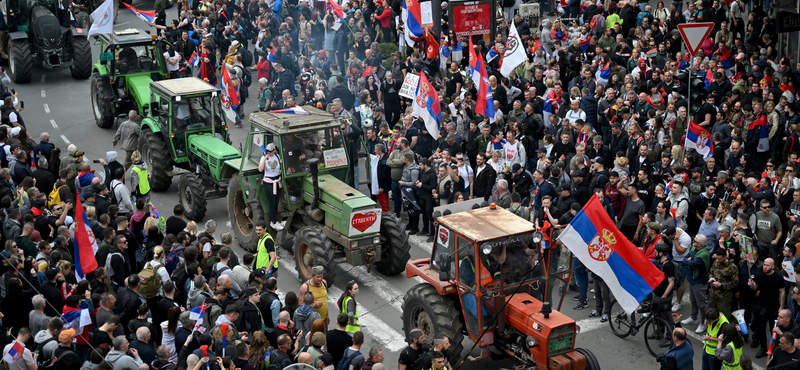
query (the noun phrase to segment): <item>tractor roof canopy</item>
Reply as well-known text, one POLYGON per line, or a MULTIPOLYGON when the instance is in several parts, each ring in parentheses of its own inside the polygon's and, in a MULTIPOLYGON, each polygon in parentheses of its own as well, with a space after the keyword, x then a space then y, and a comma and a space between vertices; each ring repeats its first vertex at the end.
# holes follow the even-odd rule
POLYGON ((104 43, 109 44, 121 45, 139 43, 155 43, 155 39, 150 34, 143 30, 133 29, 129 29, 122 31, 115 31, 113 37, 106 33, 98 36, 102 38, 104 43))
POLYGON ((535 230, 533 224, 522 218, 512 213, 499 208, 493 209, 486 207, 478 209, 455 213, 437 218, 438 222, 449 229, 457 231, 471 242, 478 243, 521 234, 531 233, 535 230))
POLYGON ((219 88, 209 84, 199 78, 193 77, 188 78, 170 79, 158 81, 154 81, 150 83, 151 90, 161 96, 167 97, 171 100, 178 96, 185 97, 197 94, 205 94, 213 92, 220 92, 219 88))
POLYGON ((274 134, 282 135, 329 128, 339 128, 341 122, 332 115, 320 109, 309 106, 302 107, 310 114, 294 114, 263 112, 250 114, 250 122, 254 125, 253 131, 267 131, 274 134))

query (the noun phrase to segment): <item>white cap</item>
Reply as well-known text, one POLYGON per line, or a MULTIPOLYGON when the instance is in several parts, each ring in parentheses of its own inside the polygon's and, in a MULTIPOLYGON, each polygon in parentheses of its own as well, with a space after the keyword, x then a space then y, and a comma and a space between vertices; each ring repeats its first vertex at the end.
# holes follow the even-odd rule
POLYGON ((11 135, 14 136, 18 136, 21 130, 21 128, 19 127, 13 127, 10 131, 11 135))

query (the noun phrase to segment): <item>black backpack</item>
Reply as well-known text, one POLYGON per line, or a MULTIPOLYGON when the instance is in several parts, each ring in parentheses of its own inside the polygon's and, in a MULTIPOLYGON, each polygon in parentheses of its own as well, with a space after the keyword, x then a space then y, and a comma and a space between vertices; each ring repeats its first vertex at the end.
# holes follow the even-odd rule
MULTIPOLYGON (((250 70, 246 68, 242 68, 242 82, 245 87, 250 87, 252 83, 252 76, 250 70)), ((248 91, 245 88, 244 91, 248 91)))
POLYGON ((426 347, 422 348, 425 350, 422 354, 417 357, 410 368, 412 370, 424 370, 423 367, 424 362, 426 357, 432 353, 432 352, 431 348, 426 347))
MULTIPOLYGON (((246 49, 242 49, 241 52, 242 59, 242 63, 245 67, 249 67, 253 65, 253 53, 246 49)), ((248 86, 250 85, 245 85, 248 86)))
MULTIPOLYGON (((363 355, 359 352, 361 351, 356 351, 354 350, 349 356, 345 357, 342 358, 336 368, 338 370, 350 370, 352 360, 358 356, 359 355, 363 355)), ((345 348, 345 353, 348 349, 350 348, 346 349, 345 348)))
POLYGON ((223 272, 231 269, 226 265, 224 266, 220 269, 216 269, 216 263, 210 274, 209 280, 208 281, 209 287, 216 288, 217 284, 219 278, 223 272))

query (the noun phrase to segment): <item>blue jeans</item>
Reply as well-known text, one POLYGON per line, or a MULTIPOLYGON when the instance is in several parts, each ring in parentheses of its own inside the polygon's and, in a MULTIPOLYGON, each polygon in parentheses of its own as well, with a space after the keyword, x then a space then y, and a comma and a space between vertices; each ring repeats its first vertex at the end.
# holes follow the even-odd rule
POLYGON ((395 214, 399 217, 402 210, 402 197, 400 187, 398 181, 392 181, 392 195, 394 202, 394 210, 395 214))
POLYGON ((716 357, 705 352, 704 348, 701 346, 699 347, 702 352, 702 370, 720 370, 722 364, 716 357))
POLYGON ((581 302, 586 302, 587 300, 588 278, 588 274, 586 268, 577 258, 573 258, 573 265, 575 276, 579 291, 580 299, 581 302))

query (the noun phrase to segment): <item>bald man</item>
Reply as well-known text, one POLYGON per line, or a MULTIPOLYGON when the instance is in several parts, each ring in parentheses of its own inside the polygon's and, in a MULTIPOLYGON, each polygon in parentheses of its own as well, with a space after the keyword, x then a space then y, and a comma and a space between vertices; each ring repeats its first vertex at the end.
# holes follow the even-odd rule
POLYGON ((157 353, 155 349, 149 343, 151 336, 150 330, 146 327, 141 327, 136 330, 136 339, 130 342, 129 347, 137 350, 141 359, 144 364, 149 364, 153 361, 157 359, 157 353))
POLYGON ((664 359, 666 367, 661 366, 666 369, 687 370, 693 370, 693 361, 692 361, 694 352, 690 342, 686 338, 686 331, 682 328, 675 328, 673 331, 673 339, 675 346, 669 349, 665 355, 664 359))

